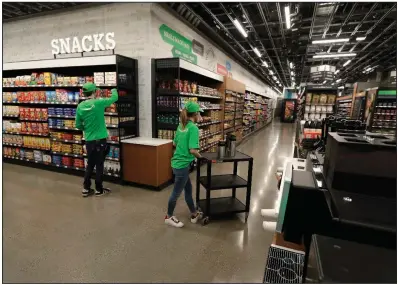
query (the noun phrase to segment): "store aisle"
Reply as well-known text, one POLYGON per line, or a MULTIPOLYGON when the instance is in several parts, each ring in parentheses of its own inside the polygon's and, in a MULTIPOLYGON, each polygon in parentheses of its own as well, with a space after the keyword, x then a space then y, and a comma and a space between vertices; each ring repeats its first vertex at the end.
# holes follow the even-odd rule
MULTIPOLYGON (((187 225, 181 230, 164 225, 163 220, 171 187, 159 192, 113 185, 113 193, 105 197, 90 197, 84 200, 80 195, 82 178, 3 163, 3 282, 24 283, 40 283, 55 282, 59 283, 104 282, 128 283, 169 282, 207 283, 212 282, 262 282, 268 248, 273 236, 262 229, 261 208, 272 207, 277 193, 274 172, 288 158, 292 156, 294 132, 294 125, 275 122, 246 141, 237 149, 254 157, 253 184, 250 215, 247 225, 241 222, 239 218, 223 221, 215 221, 204 227, 190 224, 184 199, 179 200, 175 213, 187 225)), ((215 172, 232 171, 232 165, 223 164, 216 167, 215 172)), ((242 176, 246 175, 246 169, 244 164, 237 170, 242 176)), ((237 190, 238 197, 243 199, 246 190, 237 190)))

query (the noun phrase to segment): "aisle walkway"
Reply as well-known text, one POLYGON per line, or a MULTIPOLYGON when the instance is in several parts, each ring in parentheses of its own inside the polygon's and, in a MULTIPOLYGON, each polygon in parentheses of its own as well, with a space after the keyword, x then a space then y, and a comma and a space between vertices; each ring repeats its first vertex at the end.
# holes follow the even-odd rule
MULTIPOLYGON (((253 186, 250 215, 247 225, 236 219, 211 223, 204 227, 188 223, 187 208, 182 197, 175 212, 187 224, 182 230, 164 226, 163 219, 171 188, 156 192, 136 188, 114 185, 112 194, 106 197, 80 198, 81 178, 77 177, 3 163, 3 282, 22 283, 74 283, 125 282, 134 283, 163 282, 167 283, 253 282, 262 282, 267 251, 273 237, 262 230, 260 208, 272 207, 276 196, 276 181, 274 175, 276 168, 282 165, 285 159, 292 156, 294 130, 292 124, 282 124, 276 122, 255 135, 240 146, 239 150, 254 157, 253 186)), ((232 171, 232 165, 219 165, 215 172, 232 171)), ((244 165, 238 170, 241 175, 246 175, 246 169, 244 165)), ((237 190, 238 197, 244 198, 244 190, 237 190)))

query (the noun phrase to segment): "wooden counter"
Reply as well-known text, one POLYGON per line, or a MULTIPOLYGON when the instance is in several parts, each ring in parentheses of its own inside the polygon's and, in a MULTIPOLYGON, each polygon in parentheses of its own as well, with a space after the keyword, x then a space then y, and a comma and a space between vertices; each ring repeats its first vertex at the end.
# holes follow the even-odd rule
POLYGON ((173 152, 172 140, 152 138, 143 138, 139 137, 125 140, 122 140, 123 180, 131 183, 146 186, 160 190, 166 186, 172 181, 172 177, 171 160, 173 152))

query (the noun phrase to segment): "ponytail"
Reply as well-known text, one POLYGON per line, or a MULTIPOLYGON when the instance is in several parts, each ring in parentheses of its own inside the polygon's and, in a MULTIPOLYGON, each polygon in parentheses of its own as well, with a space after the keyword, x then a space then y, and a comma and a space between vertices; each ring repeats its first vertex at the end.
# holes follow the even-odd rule
POLYGON ((182 125, 182 129, 185 129, 185 125, 186 127, 188 120, 188 116, 187 111, 184 107, 180 113, 180 120, 182 125))

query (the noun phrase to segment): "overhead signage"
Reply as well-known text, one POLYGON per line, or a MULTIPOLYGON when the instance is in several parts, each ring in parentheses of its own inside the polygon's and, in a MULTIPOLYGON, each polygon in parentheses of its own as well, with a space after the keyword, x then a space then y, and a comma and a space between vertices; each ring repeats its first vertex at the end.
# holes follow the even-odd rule
POLYGON ((194 52, 199 55, 202 56, 204 55, 204 45, 197 41, 198 40, 193 39, 192 43, 192 47, 193 51, 194 52))
POLYGON ((83 52, 100 51, 111 50, 115 49, 116 45, 114 38, 114 32, 107 33, 102 33, 98 34, 86 35, 81 38, 75 37, 62 38, 58 39, 51 40, 52 54, 56 55, 60 54, 79 53, 83 52))
POLYGON ((222 65, 217 63, 217 73, 221 75, 226 76, 228 75, 228 70, 222 65))
POLYGON ((173 57, 176 57, 184 59, 194 64, 197 64, 197 56, 193 54, 189 54, 176 48, 177 47, 173 47, 172 49, 172 53, 173 57))
POLYGON ((159 29, 163 41, 172 45, 179 50, 187 54, 192 54, 192 43, 191 41, 172 29, 167 26, 168 25, 162 24, 159 29))

